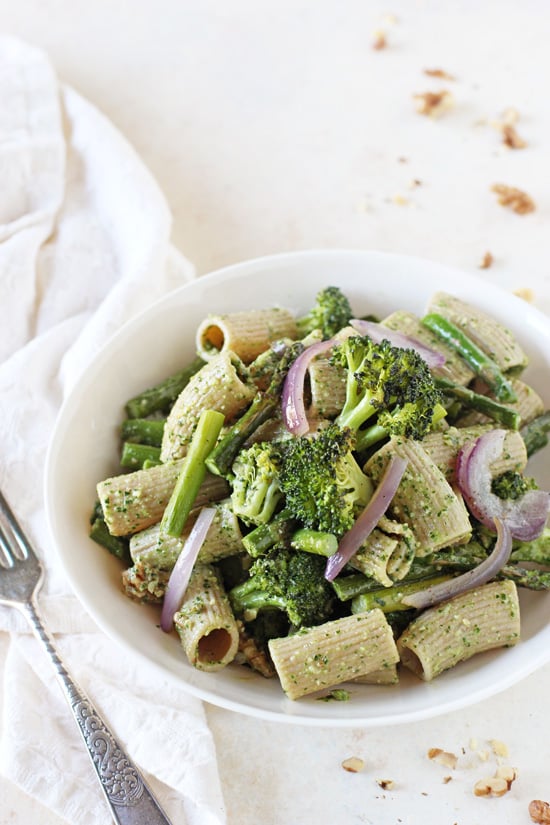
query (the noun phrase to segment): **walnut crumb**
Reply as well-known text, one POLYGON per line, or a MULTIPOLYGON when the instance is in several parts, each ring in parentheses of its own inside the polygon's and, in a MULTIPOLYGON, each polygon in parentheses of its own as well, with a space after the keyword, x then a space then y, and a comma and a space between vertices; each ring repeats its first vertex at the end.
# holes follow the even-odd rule
POLYGON ((443 777, 443 784, 447 784, 452 781, 452 776, 450 775, 448 775, 443 777))
POLYGON ((508 790, 517 777, 517 769, 513 767, 506 765, 502 765, 497 768, 495 775, 497 778, 504 779, 508 784, 508 790))
POLYGON ((446 80, 453 81, 457 79, 451 74, 440 68, 432 68, 430 69, 425 69, 424 74, 428 76, 446 80))
POLYGON ((376 783, 383 789, 385 790, 389 790, 393 789, 394 785, 394 781, 390 779, 376 779, 376 783))
POLYGON ((528 808, 531 820, 539 825, 548 825, 550 822, 550 805, 548 802, 541 800, 532 800, 530 803, 528 808))
POLYGON ((536 207, 534 202, 528 194, 517 188, 509 186, 505 184, 494 184, 491 188, 498 196, 498 200, 500 204, 506 207, 510 207, 516 213, 522 215, 535 211, 536 207))
POLYGON ((477 782, 474 787, 474 795, 480 797, 489 797, 493 796, 500 797, 507 793, 509 789, 507 782, 503 779, 495 777, 490 777, 477 782))
POLYGON ((490 268, 494 261, 493 255, 488 250, 484 255, 479 266, 480 269, 486 269, 490 268))
POLYGON ((433 761, 453 769, 456 768, 457 762, 457 758, 455 754, 445 751, 440 748, 431 748, 428 752, 428 758, 433 761))
POLYGON ((500 797, 507 793, 510 789, 514 780, 517 778, 517 772, 515 768, 508 766, 500 766, 493 777, 480 780, 474 785, 474 793, 476 796, 487 797, 493 796, 500 797))
POLYGON ((413 97, 416 102, 416 109, 419 114, 435 118, 441 116, 446 111, 454 107, 454 99, 452 93, 446 89, 438 92, 428 92, 415 94, 413 97))
POLYGON ((507 745, 501 741, 496 739, 488 740, 493 752, 496 756, 504 757, 508 757, 509 754, 507 745))
POLYGON ((529 303, 533 303, 535 298, 534 292, 531 288, 525 287, 521 287, 513 290, 513 294, 529 303))
POLYGON ((386 49, 388 45, 386 33, 381 30, 377 30, 374 34, 372 45, 373 50, 381 50, 386 49))
POLYGON ((527 143, 524 139, 520 137, 514 126, 510 125, 503 125, 502 130, 503 144, 512 149, 521 149, 526 147, 527 143))
POLYGON ((346 759, 342 762, 342 766, 346 771, 354 773, 358 773, 364 769, 364 762, 361 758, 355 757, 351 757, 346 759))

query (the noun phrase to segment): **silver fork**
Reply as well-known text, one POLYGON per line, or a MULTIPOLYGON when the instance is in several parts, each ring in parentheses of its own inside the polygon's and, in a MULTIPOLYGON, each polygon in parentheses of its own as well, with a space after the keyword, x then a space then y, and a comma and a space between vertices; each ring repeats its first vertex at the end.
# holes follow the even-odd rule
POLYGON ((170 821, 164 813, 136 767, 124 751, 94 707, 68 673, 39 615, 36 598, 43 581, 43 569, 29 542, 4 496, 0 490, 0 604, 16 607, 26 616, 36 637, 40 640, 53 662, 58 679, 78 725, 115 821, 121 825, 170 825, 170 821))

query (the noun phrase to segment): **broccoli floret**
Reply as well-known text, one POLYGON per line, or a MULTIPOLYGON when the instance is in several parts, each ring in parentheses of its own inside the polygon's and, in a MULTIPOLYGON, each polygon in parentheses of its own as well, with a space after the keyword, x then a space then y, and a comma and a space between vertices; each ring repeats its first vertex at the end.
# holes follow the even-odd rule
POLYGON ((238 616, 243 616, 246 622, 252 620, 258 611, 275 608, 286 613, 291 624, 295 627, 310 626, 322 623, 328 619, 331 613, 334 596, 332 588, 324 577, 326 560, 321 557, 298 551, 280 549, 255 560, 250 570, 250 578, 230 591, 229 596, 233 609, 238 616))
POLYGON ((368 336, 352 336, 334 349, 332 360, 346 369, 346 397, 344 405, 336 421, 342 427, 348 427, 356 433, 356 449, 361 450, 387 435, 400 435, 410 438, 421 439, 429 430, 441 401, 441 394, 436 386, 426 363, 415 350, 396 347, 385 340, 375 344, 368 336), (365 430, 359 429, 371 418, 375 418, 374 426, 365 430))
POLYGON ((520 473, 510 470, 494 478, 491 485, 492 492, 500 498, 506 500, 510 499, 514 500, 520 498, 530 490, 538 489, 537 482, 532 478, 527 477, 520 473))
POLYGON ((362 471, 353 455, 354 437, 350 430, 333 423, 314 436, 304 436, 291 439, 281 445, 281 458, 280 483, 285 496, 286 508, 304 527, 340 536, 350 529, 359 513, 366 505, 372 494, 372 482, 362 471))
POLYGON ((315 330, 320 330, 325 340, 331 338, 341 329, 347 325, 352 317, 352 311, 349 301, 339 288, 334 286, 330 286, 321 290, 316 297, 316 303, 307 314, 297 319, 298 334, 302 338, 315 330))
POLYGON ((269 522, 283 497, 279 481, 279 472, 280 456, 278 450, 271 442, 261 442, 241 451, 232 465, 233 478, 231 498, 233 513, 248 525, 261 525, 269 522))

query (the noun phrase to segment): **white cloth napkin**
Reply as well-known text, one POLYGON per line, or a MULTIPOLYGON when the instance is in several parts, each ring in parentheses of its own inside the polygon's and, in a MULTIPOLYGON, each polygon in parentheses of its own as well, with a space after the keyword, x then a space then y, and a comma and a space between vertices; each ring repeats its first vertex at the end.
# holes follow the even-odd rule
MULTIPOLYGON (((134 151, 104 116, 74 91, 60 84, 46 54, 15 39, 2 37, 0 49, 0 486, 43 560, 48 575, 38 603, 68 667, 115 732, 177 825, 220 825, 225 819, 214 745, 201 704, 105 638, 71 593, 47 534, 42 494, 42 476, 46 449, 59 406, 73 382, 108 336, 132 315, 193 276, 193 268, 170 244, 171 217, 162 193, 134 151)), ((1 774, 51 810, 63 822, 97 825, 110 821, 108 810, 79 734, 47 658, 18 612, 0 607, 1 728, 0 765, 1 774)))

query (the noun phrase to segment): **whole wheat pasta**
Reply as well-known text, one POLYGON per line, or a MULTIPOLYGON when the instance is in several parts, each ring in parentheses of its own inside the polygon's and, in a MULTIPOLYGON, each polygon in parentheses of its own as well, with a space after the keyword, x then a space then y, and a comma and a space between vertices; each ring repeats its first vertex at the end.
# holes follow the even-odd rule
POLYGON ((516 585, 510 580, 493 582, 464 593, 425 611, 408 626, 397 642, 402 663, 424 680, 429 681, 448 669, 478 653, 495 648, 515 645, 520 639, 520 611, 516 585))
POLYGON ((519 343, 511 331, 502 325, 498 320, 459 298, 440 291, 435 293, 430 300, 428 312, 440 314, 458 327, 488 355, 489 355, 504 372, 513 369, 525 367, 528 360, 526 355, 519 343))
MULTIPOLYGON (((171 462, 105 479, 97 485, 97 492, 105 520, 111 534, 115 536, 123 536, 141 531, 160 521, 183 465, 182 461, 171 462)), ((195 508, 226 497, 228 490, 227 481, 208 472, 195 502, 195 508)))
POLYGON ((467 509, 462 499, 452 488, 443 474, 432 460, 420 442, 396 436, 374 454, 366 466, 366 472, 373 476, 375 481, 379 479, 391 455, 396 454, 408 459, 408 465, 389 509, 389 516, 410 525, 416 544, 416 556, 420 557, 448 546, 465 542, 470 538, 472 529, 467 509))
POLYGON ((206 409, 215 410, 224 414, 226 423, 232 422, 251 402, 255 394, 255 387, 249 385, 239 373, 239 360, 232 353, 224 352, 217 355, 196 373, 179 395, 168 416, 164 429, 161 451, 162 462, 173 461, 182 457, 187 453, 191 439, 201 413, 206 409))
POLYGON ((283 689, 288 697, 293 700, 322 689, 328 688, 395 664, 399 659, 391 628, 383 612, 377 608, 370 611, 334 620, 318 626, 302 630, 290 636, 269 640, 269 650, 283 689))
MULTIPOLYGON (((466 444, 474 441, 484 433, 494 428, 488 424, 478 424, 473 426, 463 427, 449 427, 443 431, 432 432, 425 436, 422 441, 423 448, 452 485, 455 480, 455 470, 458 453, 466 444)), ((527 453, 525 443, 519 432, 511 430, 506 432, 502 454, 491 466, 491 473, 495 477, 507 471, 521 472, 527 466, 527 453)))
POLYGON ((246 364, 252 362, 256 357, 269 348, 272 342, 284 338, 296 339, 297 335, 296 319, 287 309, 275 308, 252 310, 219 315, 210 315, 199 325, 196 335, 196 351, 205 360, 210 360, 220 353, 230 351, 234 353, 246 364))
POLYGON ((198 669, 206 671, 216 671, 226 666, 235 658, 239 644, 239 630, 218 573, 212 565, 198 564, 193 569, 181 607, 174 616, 174 623, 189 662, 198 669))

